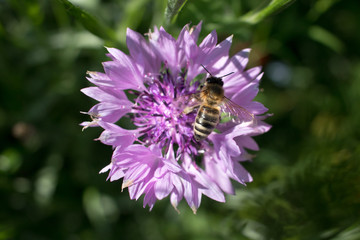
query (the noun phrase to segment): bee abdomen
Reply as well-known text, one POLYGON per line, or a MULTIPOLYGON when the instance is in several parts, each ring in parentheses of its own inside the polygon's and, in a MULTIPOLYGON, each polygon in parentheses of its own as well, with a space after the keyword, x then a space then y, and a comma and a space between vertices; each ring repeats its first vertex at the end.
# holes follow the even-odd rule
POLYGON ((194 136, 196 141, 199 141, 205 139, 212 131, 215 128, 219 121, 219 117, 220 113, 219 109, 216 107, 201 106, 199 109, 194 126, 194 136))

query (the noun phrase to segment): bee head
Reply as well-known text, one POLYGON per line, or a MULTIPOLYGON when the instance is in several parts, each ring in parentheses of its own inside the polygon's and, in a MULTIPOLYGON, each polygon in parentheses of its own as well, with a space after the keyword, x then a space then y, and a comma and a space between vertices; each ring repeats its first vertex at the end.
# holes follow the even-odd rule
POLYGON ((211 83, 216 84, 222 86, 223 86, 223 83, 222 78, 219 78, 217 77, 212 76, 206 79, 206 83, 211 83))

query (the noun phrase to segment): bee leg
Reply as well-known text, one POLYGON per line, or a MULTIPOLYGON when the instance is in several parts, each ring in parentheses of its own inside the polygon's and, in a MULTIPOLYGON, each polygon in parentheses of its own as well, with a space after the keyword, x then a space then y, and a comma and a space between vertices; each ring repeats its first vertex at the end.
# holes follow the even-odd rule
POLYGON ((183 110, 182 114, 185 114, 186 115, 194 111, 196 107, 197 108, 199 106, 194 106, 192 107, 187 107, 183 110))

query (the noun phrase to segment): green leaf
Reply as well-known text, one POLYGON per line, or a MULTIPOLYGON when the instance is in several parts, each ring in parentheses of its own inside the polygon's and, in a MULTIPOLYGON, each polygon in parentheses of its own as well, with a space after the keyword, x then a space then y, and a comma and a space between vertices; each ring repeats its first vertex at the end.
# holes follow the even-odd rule
POLYGON ((178 14, 184 6, 186 4, 187 0, 168 0, 167 6, 165 12, 165 22, 167 25, 174 22, 175 21, 178 14))
POLYGON ((68 13, 68 14, 72 16, 77 20, 90 32, 99 37, 103 39, 108 40, 114 41, 115 39, 115 35, 113 31, 108 27, 104 24, 100 22, 93 16, 78 7, 73 5, 72 3, 67 0, 58 0, 64 7, 68 13))
POLYGON ((296 1, 294 0, 272 0, 267 6, 261 9, 257 10, 251 11, 243 16, 244 17, 241 17, 240 21, 243 22, 250 24, 256 24, 268 17, 270 16, 278 13, 289 6, 296 1))

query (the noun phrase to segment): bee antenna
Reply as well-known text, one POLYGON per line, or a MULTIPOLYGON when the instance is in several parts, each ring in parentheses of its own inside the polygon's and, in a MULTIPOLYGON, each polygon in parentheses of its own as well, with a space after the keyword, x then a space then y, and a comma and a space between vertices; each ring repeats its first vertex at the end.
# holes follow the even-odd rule
POLYGON ((206 72, 210 74, 210 76, 214 77, 213 76, 205 67, 203 67, 205 66, 201 64, 201 65, 205 70, 206 72))
POLYGON ((226 74, 220 77, 221 78, 223 78, 230 75, 234 73, 235 72, 231 72, 231 73, 226 74))

